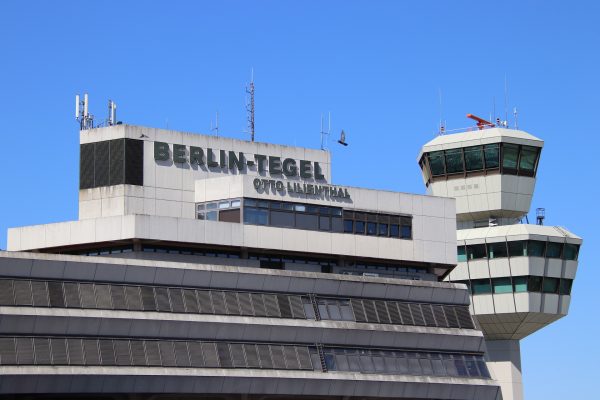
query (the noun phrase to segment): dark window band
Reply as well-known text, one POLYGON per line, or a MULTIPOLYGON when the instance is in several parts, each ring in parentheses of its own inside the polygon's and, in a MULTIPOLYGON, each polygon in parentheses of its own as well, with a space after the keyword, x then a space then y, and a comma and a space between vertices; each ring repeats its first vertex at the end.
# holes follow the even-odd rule
POLYGON ((370 323, 405 325, 416 325, 432 327, 475 329, 467 306, 459 305, 409 303, 389 300, 327 298, 309 295, 302 296, 272 293, 263 293, 154 286, 120 285, 101 283, 24 280, 0 279, 0 306, 24 306, 166 312, 284 318, 328 320, 341 320, 370 323))

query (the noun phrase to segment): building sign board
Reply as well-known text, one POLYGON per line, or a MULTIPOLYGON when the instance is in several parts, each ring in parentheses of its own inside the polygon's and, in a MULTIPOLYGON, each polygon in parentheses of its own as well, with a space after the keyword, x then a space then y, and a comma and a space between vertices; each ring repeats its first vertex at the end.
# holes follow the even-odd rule
POLYGON ((233 170, 243 172, 246 167, 256 167, 259 173, 267 172, 272 176, 298 177, 305 179, 325 180, 320 163, 307 160, 298 160, 291 158, 285 158, 260 154, 254 154, 254 158, 247 158, 243 152, 228 151, 209 148, 204 149, 200 147, 176 144, 170 145, 164 142, 154 142, 154 160, 159 161, 167 161, 171 160, 175 163, 186 164, 233 170))

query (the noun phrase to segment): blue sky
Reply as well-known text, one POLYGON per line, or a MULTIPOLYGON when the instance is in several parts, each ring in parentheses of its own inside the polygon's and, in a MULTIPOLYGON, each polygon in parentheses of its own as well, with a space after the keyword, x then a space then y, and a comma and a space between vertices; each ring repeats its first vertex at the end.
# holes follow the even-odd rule
POLYGON ((442 113, 449 129, 470 126, 466 112, 488 117, 495 107, 497 114, 504 115, 505 76, 508 86, 509 115, 515 106, 519 109, 519 127, 546 140, 532 207, 546 207, 547 223, 566 227, 584 238, 569 316, 522 341, 525 392, 527 399, 591 398, 597 396, 596 381, 599 325, 595 283, 600 277, 592 258, 594 248, 600 247, 596 198, 600 195, 593 167, 600 142, 596 120, 600 103, 598 2, 541 1, 537 2, 382 2, 366 1, 296 2, 96 1, 28 2, 5 0, 0 6, 0 134, 2 139, 0 217, 0 248, 5 248, 7 227, 77 219, 78 133, 74 115, 74 94, 89 92, 92 112, 103 120, 108 98, 117 101, 120 120, 126 123, 208 133, 214 113, 219 111, 221 135, 247 139, 244 88, 254 67, 256 90, 256 140, 318 148, 321 113, 332 112, 332 132, 346 131, 349 148, 331 145, 334 183, 420 193, 424 190, 415 159, 421 145, 434 137, 440 116, 439 95, 442 91, 442 113))

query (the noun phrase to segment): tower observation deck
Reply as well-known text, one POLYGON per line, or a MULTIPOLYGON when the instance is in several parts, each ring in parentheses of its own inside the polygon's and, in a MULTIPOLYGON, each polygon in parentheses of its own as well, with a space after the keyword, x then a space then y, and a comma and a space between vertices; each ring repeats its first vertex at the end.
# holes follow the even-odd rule
POLYGON ((469 287, 471 299, 471 311, 485 335, 491 373, 501 386, 504 400, 523 399, 519 340, 566 315, 570 304, 572 284, 576 274, 578 254, 582 239, 563 227, 526 224, 522 223, 530 209, 544 141, 524 131, 498 127, 488 124, 479 125, 477 130, 438 136, 423 146, 418 158, 427 192, 432 195, 456 198, 457 242, 457 266, 445 277, 446 281, 465 283, 469 287))

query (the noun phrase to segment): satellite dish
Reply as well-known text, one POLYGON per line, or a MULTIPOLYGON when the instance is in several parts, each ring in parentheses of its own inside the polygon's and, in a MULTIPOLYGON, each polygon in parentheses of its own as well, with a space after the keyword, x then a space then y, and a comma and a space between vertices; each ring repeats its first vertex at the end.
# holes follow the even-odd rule
POLYGON ((340 136, 340 140, 339 138, 338 143, 344 146, 348 146, 348 143, 346 143, 346 137, 344 130, 342 130, 340 136))

